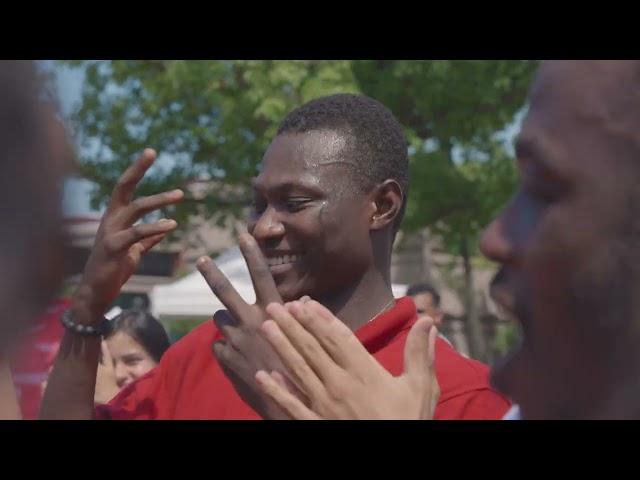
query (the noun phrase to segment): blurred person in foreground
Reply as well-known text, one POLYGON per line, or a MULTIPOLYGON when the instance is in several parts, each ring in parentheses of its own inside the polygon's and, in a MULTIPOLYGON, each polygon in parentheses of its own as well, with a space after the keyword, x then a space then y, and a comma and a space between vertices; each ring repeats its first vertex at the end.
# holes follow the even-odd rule
POLYGON ((60 287, 64 276, 64 247, 62 227, 62 188, 65 175, 72 171, 73 153, 63 128, 54 115, 54 108, 43 101, 43 90, 32 61, 0 61, 0 213, 3 224, 3 232, 0 236, 0 309, 3 313, 0 319, 0 418, 21 418, 8 361, 9 350, 44 311, 60 287))

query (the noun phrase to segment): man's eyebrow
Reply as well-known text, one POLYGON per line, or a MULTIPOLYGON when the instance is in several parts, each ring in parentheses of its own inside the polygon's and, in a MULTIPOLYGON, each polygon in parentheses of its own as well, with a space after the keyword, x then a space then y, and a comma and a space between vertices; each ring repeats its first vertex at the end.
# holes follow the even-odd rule
MULTIPOLYGON (((284 193, 296 190, 307 192, 311 194, 321 194, 323 191, 316 186, 299 181, 289 180, 285 180, 275 184, 269 185, 269 190, 284 193)), ((262 192, 266 188, 257 179, 253 179, 251 183, 254 191, 262 192)))

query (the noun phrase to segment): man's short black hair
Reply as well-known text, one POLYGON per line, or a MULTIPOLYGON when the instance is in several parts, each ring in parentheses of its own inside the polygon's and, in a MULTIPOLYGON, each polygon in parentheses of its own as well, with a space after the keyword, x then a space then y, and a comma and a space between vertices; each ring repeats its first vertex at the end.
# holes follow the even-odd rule
POLYGON ((389 109, 379 102, 363 95, 347 94, 338 94, 315 99, 294 110, 282 121, 277 135, 289 133, 303 133, 320 130, 330 130, 343 134, 352 140, 349 144, 348 161, 352 162, 359 174, 354 176, 358 181, 361 188, 365 191, 390 178, 398 182, 404 197, 402 206, 394 223, 394 231, 398 230, 405 212, 409 183, 408 151, 407 143, 402 127, 389 109))
POLYGON ((436 307, 440 307, 440 295, 436 289, 432 285, 428 283, 420 283, 418 284, 414 284, 408 287, 406 295, 413 297, 419 294, 426 293, 431 294, 434 303, 436 307))

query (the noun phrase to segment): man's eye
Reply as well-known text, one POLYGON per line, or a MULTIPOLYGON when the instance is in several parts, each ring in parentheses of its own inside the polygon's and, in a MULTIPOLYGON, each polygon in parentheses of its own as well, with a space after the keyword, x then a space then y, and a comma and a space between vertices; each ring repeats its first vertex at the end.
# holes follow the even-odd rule
POLYGON ((295 212, 303 209, 310 201, 309 199, 290 199, 285 202, 285 207, 288 211, 295 212))

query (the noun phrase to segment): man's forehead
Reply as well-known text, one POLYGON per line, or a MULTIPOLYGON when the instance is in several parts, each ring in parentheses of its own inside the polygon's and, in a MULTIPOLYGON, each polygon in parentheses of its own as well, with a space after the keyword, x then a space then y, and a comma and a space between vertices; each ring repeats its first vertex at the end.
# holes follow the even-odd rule
POLYGON ((520 152, 526 152, 528 157, 546 159, 554 166, 574 172, 582 164, 601 159, 609 160, 608 149, 619 140, 626 140, 640 119, 640 90, 637 76, 639 63, 602 61, 552 61, 542 65, 531 90, 529 110, 523 124, 519 140, 520 152))
POLYGON ((294 190, 298 188, 320 191, 335 190, 342 190, 350 182, 340 182, 355 170, 351 163, 338 161, 330 162, 314 164, 309 164, 298 169, 293 169, 285 170, 278 168, 272 163, 267 168, 262 170, 259 175, 252 180, 252 185, 254 189, 261 190, 269 190, 273 189, 282 190, 294 190))
POLYGON ((558 75, 568 78, 599 81, 603 80, 614 80, 624 78, 628 79, 637 76, 640 65, 640 61, 614 60, 556 60, 543 62, 540 68, 538 77, 548 74, 554 75, 558 75))
POLYGON ((265 154, 262 164, 262 170, 268 169, 272 163, 280 167, 285 166, 298 170, 307 170, 316 168, 320 166, 342 163, 351 163, 348 158, 345 158, 350 146, 350 135, 330 130, 315 130, 309 132, 278 135, 272 143, 265 154))
POLYGON ((586 172, 583 164, 586 160, 583 155, 576 154, 574 147, 575 142, 568 142, 568 131, 560 128, 551 128, 530 112, 524 121, 520 132, 514 142, 517 166, 523 174, 525 171, 543 173, 543 177, 550 175, 554 178, 567 181, 574 180, 584 176, 586 172))
POLYGON ((357 165, 347 157, 350 140, 347 135, 332 131, 314 131, 305 133, 285 134, 276 137, 267 151, 259 168, 260 172, 257 178, 253 181, 254 186, 276 187, 302 185, 319 186, 335 182, 337 177, 344 178, 345 174, 357 170, 357 165))
POLYGON ((606 115, 610 109, 621 102, 627 104, 627 99, 637 95, 640 70, 640 63, 625 61, 551 61, 543 63, 533 84, 530 94, 530 99, 532 106, 539 104, 554 107, 560 111, 576 112, 585 116, 602 117, 606 115))

